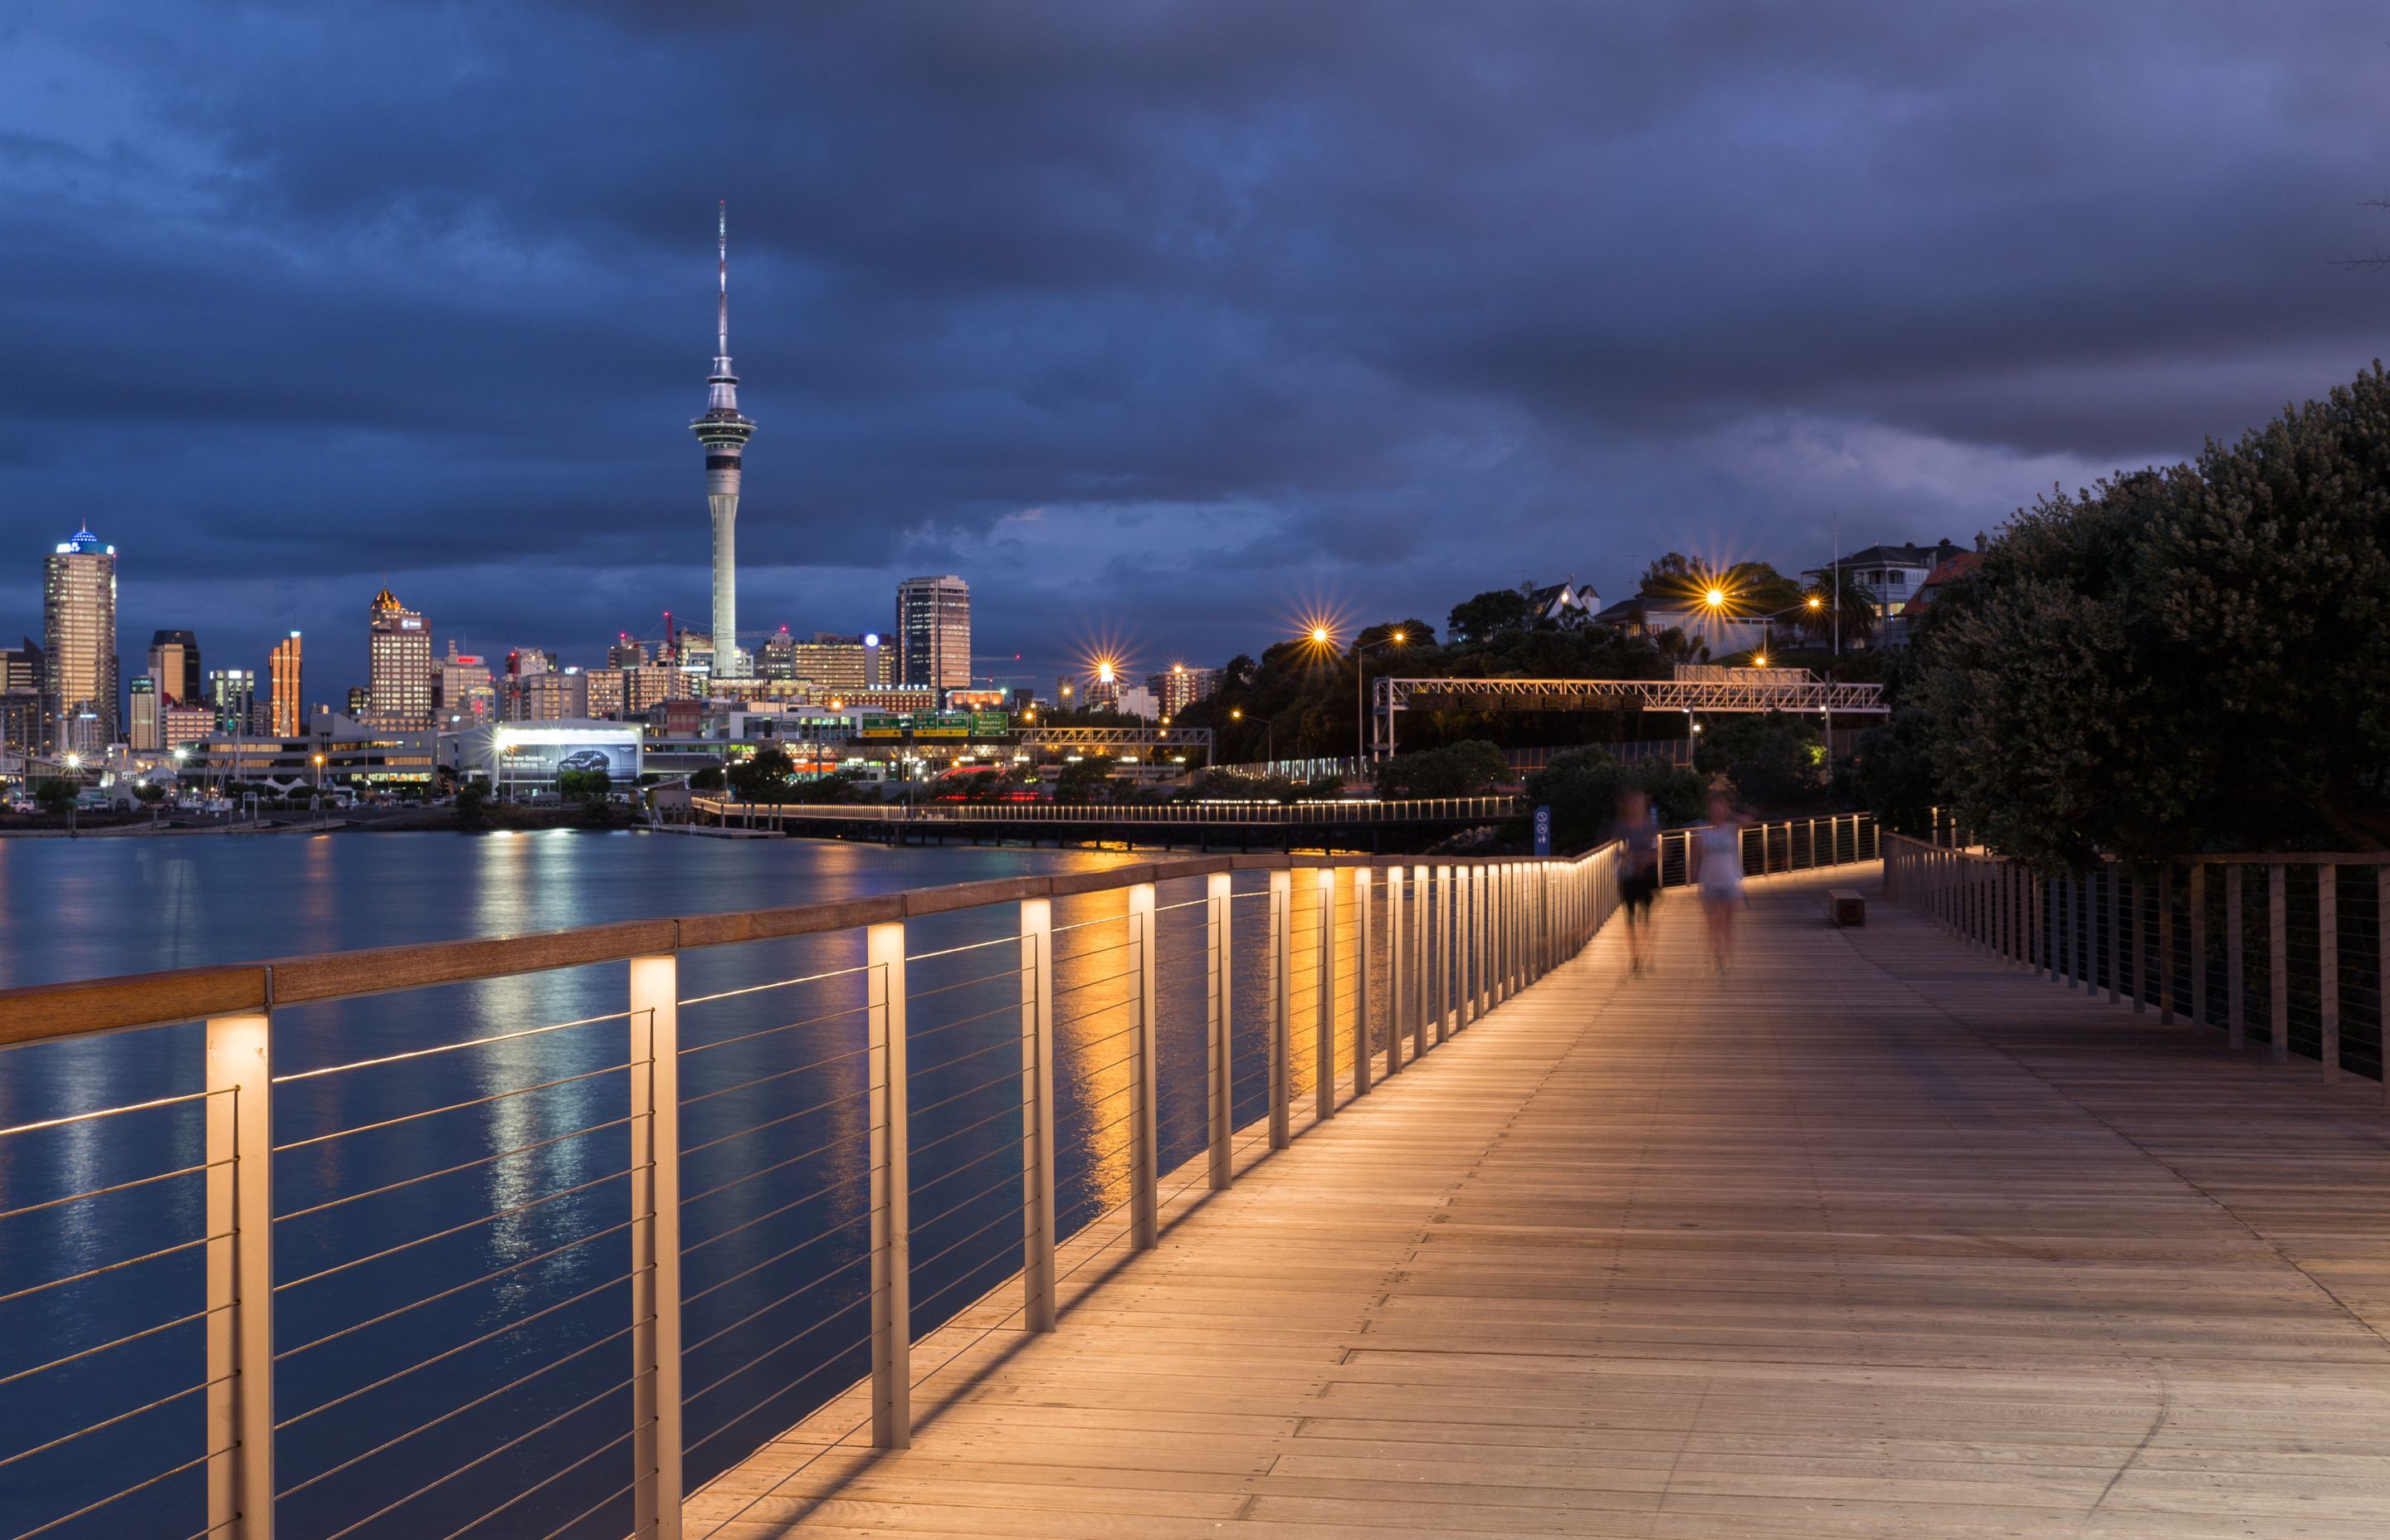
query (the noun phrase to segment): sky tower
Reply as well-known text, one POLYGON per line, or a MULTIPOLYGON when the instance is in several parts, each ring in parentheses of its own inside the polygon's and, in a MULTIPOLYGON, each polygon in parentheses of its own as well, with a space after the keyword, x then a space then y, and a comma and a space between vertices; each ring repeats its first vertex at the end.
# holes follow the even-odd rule
POLYGON ((735 523, 740 496, 742 451, 755 426, 738 410, 736 379, 727 347, 726 254, 726 199, 717 213, 719 301, 717 347, 709 381, 709 404, 706 411, 690 427, 704 447, 713 536, 713 674, 718 677, 743 677, 748 673, 745 657, 738 648, 735 523))

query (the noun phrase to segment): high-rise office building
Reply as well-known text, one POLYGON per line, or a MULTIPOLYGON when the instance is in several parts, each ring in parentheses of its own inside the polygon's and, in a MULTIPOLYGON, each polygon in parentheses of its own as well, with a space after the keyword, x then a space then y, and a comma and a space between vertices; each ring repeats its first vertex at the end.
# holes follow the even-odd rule
POLYGON ((645 643, 634 641, 624 633, 616 645, 609 649, 608 667, 614 669, 626 669, 643 666, 651 661, 649 649, 645 643))
POLYGON ((233 669, 209 671, 205 676, 204 703, 213 714, 217 731, 227 734, 245 734, 251 731, 256 715, 258 682, 255 671, 233 669))
POLYGON ((1175 663, 1168 670, 1149 675, 1146 684, 1156 699, 1162 715, 1175 717, 1188 706, 1211 695, 1217 687, 1219 670, 1175 663))
POLYGON ((127 747, 137 752, 153 752, 162 748, 159 713, 161 702, 155 677, 146 673, 128 681, 127 693, 128 714, 126 738, 127 747))
POLYGON ((369 607, 369 672, 361 719, 379 728, 402 731, 420 730, 431 724, 432 659, 430 636, 426 617, 405 608, 386 586, 376 595, 369 607))
POLYGON ((709 408, 690 425, 704 448, 713 541, 713 584, 712 629, 717 644, 712 672, 720 678, 743 677, 748 672, 737 645, 735 525, 740 496, 743 449, 755 426, 739 413, 737 397, 738 379, 727 352, 726 293, 726 202, 718 212, 718 345, 709 380, 709 408))
POLYGON ((482 656, 461 654, 452 637, 444 659, 434 661, 437 713, 442 730, 450 730, 489 723, 497 716, 496 697, 491 671, 482 656))
POLYGON ((45 673, 45 657, 43 648, 26 636, 19 648, 0 648, 0 693, 19 690, 30 690, 38 694, 43 688, 45 673))
POLYGON ((897 684, 943 689, 967 687, 970 681, 970 587, 960 576, 948 574, 906 579, 898 587, 895 633, 898 646, 897 684))
POLYGON ((201 742, 214 736, 218 729, 215 713, 205 706, 168 703, 160 708, 160 749, 171 751, 201 742))
POLYGON ((192 705, 201 704, 202 679, 199 650, 194 634, 187 630, 161 630, 154 632, 148 657, 149 677, 155 680, 159 702, 192 705))
POLYGON ((118 739, 119 683, 116 641, 116 552, 84 527, 45 558, 45 707, 48 741, 55 751, 92 751, 94 738, 100 748, 118 739))
POLYGON ((270 693, 269 735, 280 738, 295 738, 302 736, 305 719, 302 700, 302 633, 294 630, 273 648, 270 659, 270 693))

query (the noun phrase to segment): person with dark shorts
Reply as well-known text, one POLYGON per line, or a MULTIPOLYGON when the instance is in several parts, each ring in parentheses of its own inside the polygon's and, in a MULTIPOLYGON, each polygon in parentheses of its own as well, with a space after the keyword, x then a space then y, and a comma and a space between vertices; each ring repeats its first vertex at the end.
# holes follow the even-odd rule
POLYGON ((1625 912, 1630 958, 1630 975, 1641 974, 1649 966, 1647 931, 1651 909, 1659 889, 1658 827, 1656 813, 1643 790, 1630 787, 1621 793, 1618 810, 1617 837, 1623 845, 1618 857, 1618 889, 1625 912))

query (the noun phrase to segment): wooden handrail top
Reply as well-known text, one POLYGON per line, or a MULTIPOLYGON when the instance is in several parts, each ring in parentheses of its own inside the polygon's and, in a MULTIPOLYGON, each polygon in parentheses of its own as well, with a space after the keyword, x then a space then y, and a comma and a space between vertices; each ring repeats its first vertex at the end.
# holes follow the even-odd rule
MULTIPOLYGON (((1204 855, 1137 863, 1094 871, 1053 873, 948 884, 854 900, 614 923, 498 937, 472 938, 0 989, 0 1046, 426 987, 558 969, 704 947, 827 932, 1035 898, 1073 896, 1220 872, 1327 866, 1492 866, 1535 860, 1519 856, 1396 856, 1345 854, 1298 858, 1283 853, 1204 855)), ((1606 844, 1574 857, 1548 858, 1574 865, 1596 858, 1606 844)))

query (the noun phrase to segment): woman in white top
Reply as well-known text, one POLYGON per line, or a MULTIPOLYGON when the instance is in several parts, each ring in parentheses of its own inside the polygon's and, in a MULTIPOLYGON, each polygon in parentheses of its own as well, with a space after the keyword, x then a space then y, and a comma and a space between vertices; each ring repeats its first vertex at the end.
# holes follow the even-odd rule
POLYGON ((1732 957, 1735 910, 1743 900, 1743 868, 1740 832, 1747 821, 1734 812, 1723 790, 1712 790, 1708 802, 1708 825, 1697 831, 1692 845, 1694 870, 1705 913, 1713 968, 1723 973, 1732 957))

